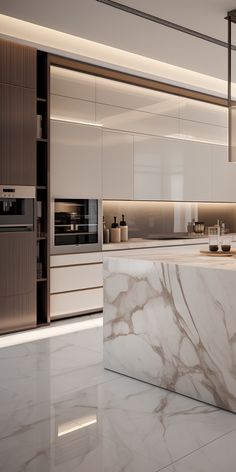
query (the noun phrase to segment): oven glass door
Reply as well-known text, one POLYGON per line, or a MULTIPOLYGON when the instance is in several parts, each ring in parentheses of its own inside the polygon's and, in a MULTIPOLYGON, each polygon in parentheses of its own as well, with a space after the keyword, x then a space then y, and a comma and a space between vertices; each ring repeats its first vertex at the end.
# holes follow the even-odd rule
POLYGON ((98 245, 99 241, 99 222, 98 199, 54 199, 54 247, 64 247, 66 251, 66 246, 87 246, 98 245))
POLYGON ((0 231, 15 231, 23 229, 33 230, 34 216, 34 202, 33 198, 0 198, 0 231))

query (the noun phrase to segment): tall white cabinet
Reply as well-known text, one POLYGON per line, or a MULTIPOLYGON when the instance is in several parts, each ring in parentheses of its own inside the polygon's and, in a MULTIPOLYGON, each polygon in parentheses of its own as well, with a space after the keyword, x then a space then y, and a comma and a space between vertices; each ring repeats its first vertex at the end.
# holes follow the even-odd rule
POLYGON ((133 142, 134 140, 133 136, 126 133, 121 133, 104 130, 102 136, 102 194, 104 199, 132 200, 134 198, 133 177, 134 162, 133 161, 133 142))
POLYGON ((52 197, 102 198, 102 132, 100 128, 74 123, 70 123, 51 120, 51 193, 52 197))

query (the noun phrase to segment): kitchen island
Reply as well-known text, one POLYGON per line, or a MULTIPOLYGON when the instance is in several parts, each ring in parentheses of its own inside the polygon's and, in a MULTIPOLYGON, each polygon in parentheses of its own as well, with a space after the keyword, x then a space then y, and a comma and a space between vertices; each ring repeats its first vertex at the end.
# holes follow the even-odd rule
POLYGON ((156 254, 144 254, 124 256, 104 256, 104 364, 106 368, 172 391, 236 412, 236 257, 210 257, 199 254, 203 246, 194 248, 168 248, 157 250, 156 254))

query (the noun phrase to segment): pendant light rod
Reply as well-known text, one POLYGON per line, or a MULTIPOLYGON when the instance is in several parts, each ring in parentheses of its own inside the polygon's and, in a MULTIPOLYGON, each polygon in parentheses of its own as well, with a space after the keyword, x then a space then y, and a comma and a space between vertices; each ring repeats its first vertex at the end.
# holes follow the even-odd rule
MULTIPOLYGON (((228 43, 220 40, 216 38, 209 36, 199 32, 177 24, 145 12, 117 2, 113 0, 95 0, 98 2, 102 3, 106 5, 125 12, 145 19, 156 23, 161 25, 178 31, 198 38, 205 41, 212 43, 225 48, 228 48, 228 43)), ((231 49, 236 51, 236 46, 231 45, 231 49)))

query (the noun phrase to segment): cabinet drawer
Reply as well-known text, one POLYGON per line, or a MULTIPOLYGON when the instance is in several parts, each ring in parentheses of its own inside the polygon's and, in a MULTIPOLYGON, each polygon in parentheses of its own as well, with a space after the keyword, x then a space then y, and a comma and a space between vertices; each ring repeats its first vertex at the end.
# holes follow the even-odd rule
POLYGON ((86 290, 64 293, 59 294, 51 295, 50 300, 51 314, 51 318, 64 315, 80 313, 86 312, 99 311, 103 306, 103 288, 96 288, 94 289, 86 290))
POLYGON ((57 293, 96 287, 102 286, 103 282, 103 266, 100 262, 99 264, 93 264, 76 266, 52 268, 50 271, 50 281, 51 293, 57 293))
POLYGON ((58 255, 54 255, 50 257, 50 267, 67 266, 96 263, 102 262, 103 259, 102 252, 91 252, 91 253, 69 254, 58 255))

